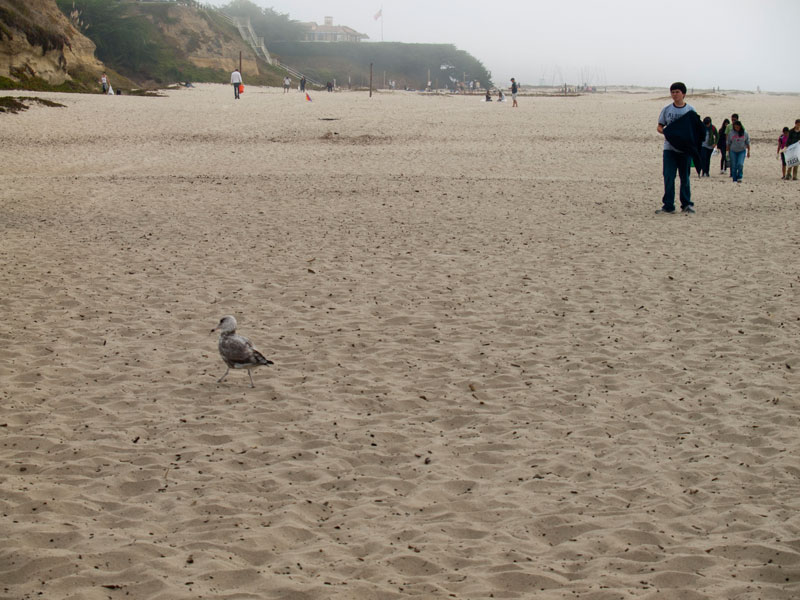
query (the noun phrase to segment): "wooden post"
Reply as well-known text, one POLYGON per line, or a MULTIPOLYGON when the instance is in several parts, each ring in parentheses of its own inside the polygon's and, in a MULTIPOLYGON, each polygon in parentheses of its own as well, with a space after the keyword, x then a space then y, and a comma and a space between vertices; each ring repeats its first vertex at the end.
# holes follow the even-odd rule
POLYGON ((242 51, 240 51, 239 54, 239 71, 241 74, 242 70, 242 51))
POLYGON ((370 99, 372 97, 373 83, 373 63, 370 63, 370 74, 369 91, 369 95, 370 99))

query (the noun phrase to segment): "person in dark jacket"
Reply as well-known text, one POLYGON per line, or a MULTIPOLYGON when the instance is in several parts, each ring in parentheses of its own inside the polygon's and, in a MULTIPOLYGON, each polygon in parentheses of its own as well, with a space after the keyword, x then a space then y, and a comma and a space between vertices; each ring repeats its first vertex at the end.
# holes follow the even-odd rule
POLYGON ((726 142, 727 136, 727 130, 730 120, 726 118, 719 129, 718 134, 717 148, 719 151, 721 156, 720 165, 720 174, 724 174, 728 168, 727 153, 727 146, 726 142))
POLYGON ((701 151, 701 162, 695 164, 698 175, 702 177, 710 177, 710 165, 711 157, 718 140, 717 128, 713 125, 711 118, 707 116, 703 119, 703 123, 706 132, 706 136, 702 144, 701 151))
POLYGON ((669 87, 673 102, 662 109, 658 119, 657 131, 665 137, 663 149, 663 165, 664 191, 661 208, 656 211, 657 214, 675 214, 675 175, 680 177, 680 196, 681 212, 688 214, 696 213, 691 197, 690 176, 690 160, 695 152, 699 161, 699 148, 703 140, 705 129, 693 107, 685 102, 686 86, 681 82, 675 82, 669 87), (671 129, 673 124, 677 125, 676 129, 671 129))

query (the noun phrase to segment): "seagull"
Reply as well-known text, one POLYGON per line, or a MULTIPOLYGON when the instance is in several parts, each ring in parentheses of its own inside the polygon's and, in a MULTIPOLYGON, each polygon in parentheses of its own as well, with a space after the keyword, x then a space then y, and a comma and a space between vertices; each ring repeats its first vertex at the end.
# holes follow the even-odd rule
POLYGON ((255 387, 250 369, 264 365, 274 365, 273 361, 266 359, 260 352, 255 349, 249 339, 236 333, 237 323, 235 318, 230 315, 223 316, 219 323, 211 332, 220 331, 218 346, 221 357, 228 367, 222 377, 217 380, 218 384, 223 381, 231 368, 238 369, 247 369, 252 388, 255 387))

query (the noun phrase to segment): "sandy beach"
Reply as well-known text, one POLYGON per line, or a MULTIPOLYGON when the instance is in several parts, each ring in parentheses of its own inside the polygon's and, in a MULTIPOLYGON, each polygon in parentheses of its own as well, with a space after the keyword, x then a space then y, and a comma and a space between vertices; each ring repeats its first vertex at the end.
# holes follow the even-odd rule
POLYGON ((716 124, 737 111, 754 143, 740 186, 732 183, 713 161, 711 178, 691 180, 697 215, 656 216, 663 190, 657 118, 669 92, 521 98, 519 109, 474 97, 356 92, 299 94, 248 86, 238 102, 229 86, 203 84, 155 98, 13 92, 56 100, 66 108, 35 106, 17 115, 0 114, 0 289, 1 507, 0 599, 225 599, 336 600, 537 598, 684 600, 788 600, 800 597, 800 269, 800 182, 782 182, 775 154, 779 131, 799 117, 797 96, 739 94, 687 96, 687 101, 716 124), (216 383, 225 370, 211 329, 228 313, 274 366, 254 370, 255 389, 241 370, 216 383))

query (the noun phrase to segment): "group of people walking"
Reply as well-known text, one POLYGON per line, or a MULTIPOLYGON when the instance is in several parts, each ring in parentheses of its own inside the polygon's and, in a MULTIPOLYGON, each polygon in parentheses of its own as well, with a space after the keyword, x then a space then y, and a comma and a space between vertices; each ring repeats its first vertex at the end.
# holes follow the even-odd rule
MULTIPOLYGON (((235 68, 231 75, 231 83, 234 88, 234 99, 240 99, 240 94, 243 87, 243 79, 240 70, 235 68)), ((284 93, 288 93, 291 85, 291 78, 287 75, 283 81, 284 93)), ((299 81, 299 92, 305 92, 307 80, 303 75, 299 81)))
MULTIPOLYGON (((679 193, 681 212, 691 214, 696 212, 691 197, 690 172, 692 161, 700 177, 710 177, 711 159, 716 150, 720 155, 720 172, 724 175, 729 169, 731 179, 736 183, 742 182, 745 159, 751 156, 750 137, 737 113, 732 114, 730 119, 725 119, 719 129, 714 126, 710 117, 705 117, 701 122, 694 108, 685 101, 686 85, 678 81, 669 88, 673 102, 663 108, 659 116, 657 129, 665 138, 663 149, 664 194, 661 208, 657 209, 656 214, 672 214, 676 212, 675 201, 675 176, 680 178, 680 189, 679 193), (693 145, 702 138, 698 155, 693 145)), ((784 153, 787 148, 800 140, 800 119, 797 119, 793 130, 786 127, 778 141, 778 154, 782 160, 782 179, 797 180, 797 166, 788 167, 784 153)))
MULTIPOLYGON (((750 158, 750 137, 740 119, 738 114, 733 113, 730 120, 726 118, 723 122, 721 128, 716 132, 709 116, 703 120, 709 134, 703 144, 704 152, 708 148, 710 139, 716 137, 716 143, 711 145, 711 149, 716 148, 720 155, 720 174, 725 174, 730 167, 730 176, 734 182, 741 183, 745 158, 750 158)), ((702 176, 709 176, 710 166, 710 153, 707 161, 702 164, 702 176)))
MULTIPOLYGON (((703 121, 707 128, 708 133, 703 145, 703 157, 702 168, 698 168, 698 173, 702 176, 708 176, 710 167, 710 157, 715 145, 720 155, 720 173, 725 174, 730 167, 730 175, 734 182, 741 182, 743 171, 744 159, 750 157, 750 138, 737 114, 733 113, 730 120, 726 118, 718 131, 712 126, 710 117, 706 117, 703 121), (712 144, 715 136, 716 143, 712 144)), ((794 128, 784 127, 782 133, 778 138, 777 157, 781 160, 782 172, 781 179, 788 180, 797 180, 797 166, 788 167, 784 153, 787 148, 800 140, 800 119, 796 119, 794 128)))
POLYGON ((778 140, 777 152, 782 162, 782 179, 787 180, 797 180, 798 169, 798 165, 788 166, 785 155, 785 151, 794 144, 800 142, 800 119, 796 119, 794 128, 790 129, 788 127, 784 127, 781 135, 778 140))
POLYGON ((734 182, 740 182, 742 177, 744 160, 750 157, 750 138, 737 114, 733 114, 730 120, 726 118, 718 130, 713 124, 711 117, 705 117, 702 122, 705 128, 705 137, 701 147, 700 158, 700 164, 694 164, 699 177, 710 177, 711 159, 716 150, 720 155, 720 173, 724 175, 730 165, 730 174, 734 182))

